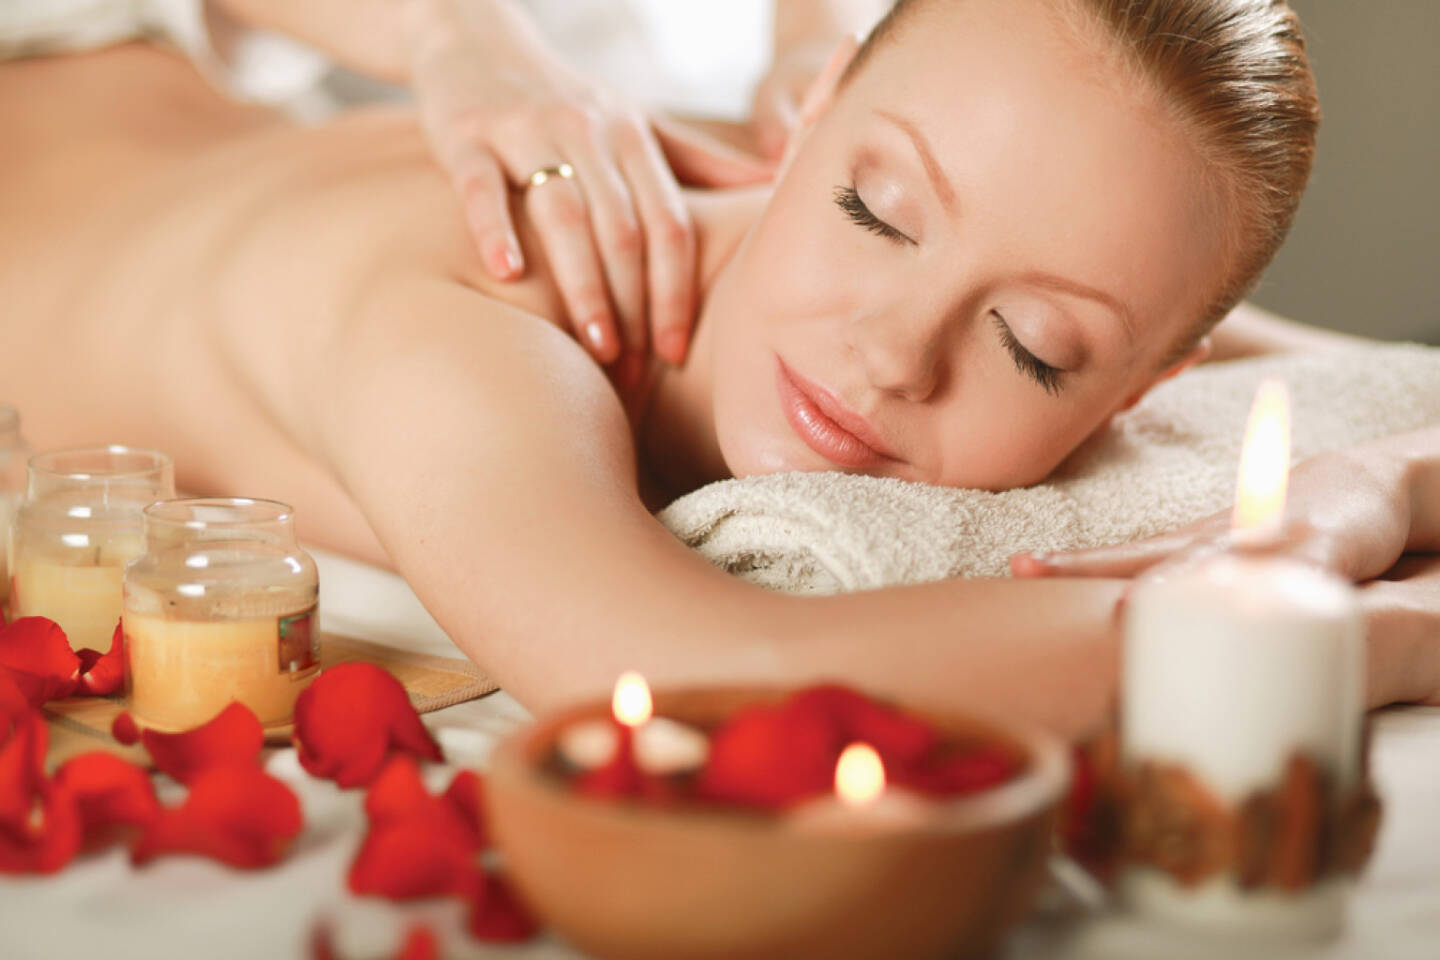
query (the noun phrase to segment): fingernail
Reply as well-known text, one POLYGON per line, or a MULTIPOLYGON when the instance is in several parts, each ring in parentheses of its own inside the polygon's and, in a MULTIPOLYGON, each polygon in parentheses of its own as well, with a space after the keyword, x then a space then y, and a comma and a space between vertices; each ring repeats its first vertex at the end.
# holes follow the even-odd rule
POLYGON ((523 270, 523 260, 518 250, 507 246, 504 252, 504 258, 506 266, 511 274, 520 274, 523 270))
POLYGON ((679 329, 672 329, 661 332, 657 338, 657 347, 660 354, 674 365, 680 365, 685 357, 687 336, 684 331, 679 329))
POLYGON ((603 328, 599 322, 593 321, 585 325, 584 330, 587 339, 596 353, 602 352, 604 346, 604 333, 603 328))

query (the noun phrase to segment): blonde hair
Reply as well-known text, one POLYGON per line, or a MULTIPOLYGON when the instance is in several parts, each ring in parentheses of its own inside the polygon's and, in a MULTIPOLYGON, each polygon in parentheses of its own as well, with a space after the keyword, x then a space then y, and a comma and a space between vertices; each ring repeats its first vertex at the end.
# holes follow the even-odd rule
MULTIPOLYGON (((1311 171, 1320 116, 1316 88, 1298 18, 1283 0, 1052 0, 1058 9, 1081 15, 1114 41, 1124 60, 1149 82, 1197 137, 1198 145, 1219 178, 1231 227, 1231 261, 1218 291, 1208 299, 1185 338, 1164 358, 1167 365, 1184 354, 1253 288, 1288 234, 1311 171)), ((895 29, 931 0, 898 0, 863 43, 846 72, 849 77, 895 29)))

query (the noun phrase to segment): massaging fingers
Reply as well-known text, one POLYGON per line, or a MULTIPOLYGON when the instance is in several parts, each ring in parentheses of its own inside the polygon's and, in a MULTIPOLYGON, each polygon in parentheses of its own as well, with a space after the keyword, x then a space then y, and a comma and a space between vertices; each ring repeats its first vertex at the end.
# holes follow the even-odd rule
POLYGON ((696 235, 676 181, 655 138, 645 126, 619 132, 621 165, 632 189, 645 237, 649 326, 656 352, 666 361, 677 366, 684 361, 697 314, 696 235))
POLYGON ((486 270, 498 280, 514 280, 524 272, 524 261, 510 213, 508 185, 500 162, 489 150, 479 145, 461 142, 447 154, 447 167, 454 187, 460 198, 465 220, 486 270))
POLYGON ((539 185, 528 185, 528 179, 534 171, 558 166, 564 161, 560 146, 556 146, 543 153, 538 149, 518 162, 512 157, 507 157, 507 167, 517 183, 523 184, 523 202, 548 259, 571 325, 579 341, 603 364, 611 363, 620 355, 621 345, 603 265, 597 250, 587 198, 578 181, 578 170, 575 178, 553 177, 539 185))
POLYGON ((646 237, 635 209, 630 187, 615 160, 613 138, 598 125, 587 126, 562 146, 577 171, 576 182, 588 202, 594 240, 618 317, 623 353, 641 355, 647 350, 645 277, 646 269, 646 237))

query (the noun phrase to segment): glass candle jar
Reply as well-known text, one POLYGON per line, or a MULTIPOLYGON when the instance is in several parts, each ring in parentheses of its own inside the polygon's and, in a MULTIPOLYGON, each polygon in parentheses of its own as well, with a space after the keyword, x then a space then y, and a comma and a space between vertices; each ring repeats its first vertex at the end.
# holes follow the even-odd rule
POLYGON ((140 725, 162 730, 186 729, 207 721, 234 700, 249 706, 266 727, 290 722, 297 697, 319 672, 318 573, 313 560, 296 542, 292 507, 275 501, 240 498, 172 500, 153 504, 144 510, 144 553, 125 570, 123 623, 126 647, 126 702, 140 725))
POLYGON ((6 545, 15 513, 24 497, 26 482, 26 462, 31 452, 20 433, 18 411, 0 403, 0 608, 6 608, 10 587, 6 545))
POLYGON ((27 495, 15 518, 9 540, 10 606, 12 617, 45 616, 60 624, 74 649, 108 651, 121 611, 121 579, 124 565, 140 554, 142 545, 142 511, 150 502, 174 496, 172 459, 159 451, 113 446, 47 452, 30 458, 27 495))

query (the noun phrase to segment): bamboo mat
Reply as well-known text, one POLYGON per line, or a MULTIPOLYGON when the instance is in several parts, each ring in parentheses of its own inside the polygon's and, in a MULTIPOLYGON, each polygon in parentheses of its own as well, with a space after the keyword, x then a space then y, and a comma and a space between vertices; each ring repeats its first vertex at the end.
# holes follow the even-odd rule
MULTIPOLYGON (((345 662, 362 661, 380 666, 402 683, 416 712, 425 713, 483 696, 498 689, 498 685, 470 660, 427 655, 345 636, 323 633, 321 643, 322 670, 345 662)), ((113 740, 110 731, 114 718, 125 709, 122 695, 107 697, 75 697, 48 703, 43 706, 51 739, 46 764, 52 769, 77 753, 103 749, 136 763, 148 764, 148 755, 140 744, 127 747, 113 740)), ((265 729, 267 743, 281 745, 290 743, 292 724, 265 729)))

